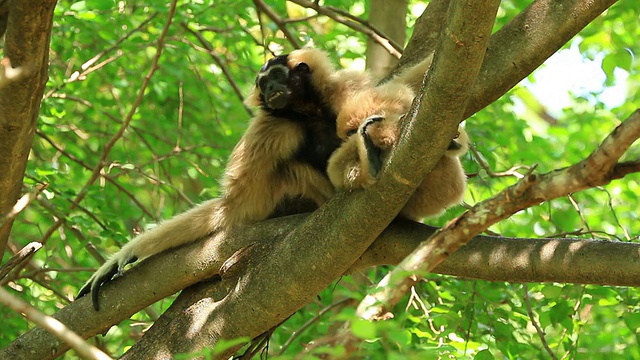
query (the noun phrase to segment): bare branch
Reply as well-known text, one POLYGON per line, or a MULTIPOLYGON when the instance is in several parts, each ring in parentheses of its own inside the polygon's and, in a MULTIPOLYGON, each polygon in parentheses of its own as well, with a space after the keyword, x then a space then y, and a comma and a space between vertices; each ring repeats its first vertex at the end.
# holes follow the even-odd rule
POLYGON ((251 116, 253 116, 253 111, 248 107, 244 103, 244 96, 240 88, 233 78, 232 74, 227 66, 220 56, 213 49, 210 43, 204 38, 200 32, 189 28, 188 24, 183 22, 181 25, 184 29, 196 37, 204 49, 211 57, 221 70, 225 76, 232 87, 234 91, 240 100, 242 102, 246 112, 251 116))
POLYGON ((387 312, 393 307, 416 282, 415 278, 405 275, 417 273, 423 275, 432 270, 448 256, 458 249, 474 236, 496 223, 525 208, 562 196, 596 186, 607 184, 611 181, 611 174, 618 160, 636 139, 640 138, 640 108, 609 135, 595 151, 584 160, 568 168, 537 176, 530 174, 517 183, 491 198, 477 204, 471 209, 435 233, 429 241, 422 244, 408 257, 404 260, 379 283, 380 291, 366 297, 358 308, 362 310, 363 317, 371 319, 385 317, 387 312))
POLYGON ((526 283, 523 286, 523 296, 528 315, 532 324, 536 330, 537 333, 545 350, 549 355, 552 360, 557 360, 557 356, 555 354, 551 349, 548 344, 546 340, 545 333, 536 319, 530 303, 530 298, 528 292, 528 287, 526 283))
POLYGON ((365 22, 350 15, 348 16, 334 8, 320 6, 315 0, 314 2, 307 0, 288 0, 306 8, 310 8, 314 10, 318 13, 326 16, 352 29, 362 33, 368 36, 387 50, 389 53, 398 58, 402 56, 403 47, 387 37, 367 22, 365 22))
POLYGON ((284 20, 269 6, 265 2, 261 0, 252 0, 258 10, 258 13, 261 12, 265 13, 278 27, 280 30, 295 49, 299 49, 303 46, 299 42, 297 38, 289 31, 284 20))
POLYGON ((0 303, 1 303, 17 312, 23 314, 26 318, 40 326, 63 341, 76 351, 83 359, 100 360, 111 360, 112 358, 100 350, 86 342, 79 336, 68 328, 61 322, 54 318, 46 315, 42 313, 24 301, 14 296, 4 289, 0 287, 0 303))
POLYGON ((3 278, 14 268, 29 258, 37 251, 42 247, 42 244, 37 242, 31 242, 24 247, 7 261, 7 262, 0 267, 0 283, 3 283, 3 278))
POLYGON ((43 183, 35 186, 26 194, 21 197, 16 203, 11 210, 0 219, 0 227, 4 226, 4 223, 13 219, 25 209, 37 196, 42 191, 47 188, 48 184, 43 183))

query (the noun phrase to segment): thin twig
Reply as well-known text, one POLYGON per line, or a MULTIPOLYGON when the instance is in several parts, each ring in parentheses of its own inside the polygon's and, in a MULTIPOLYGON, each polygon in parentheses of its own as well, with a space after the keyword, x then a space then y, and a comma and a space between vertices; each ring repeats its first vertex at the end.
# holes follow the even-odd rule
POLYGON ((252 0, 259 12, 263 12, 277 25, 280 30, 295 49, 299 49, 303 46, 299 42, 297 38, 289 31, 284 20, 269 6, 265 2, 261 0, 252 0))
POLYGON ((0 268, 0 281, 14 268, 31 257, 32 254, 39 250, 42 246, 42 244, 38 242, 31 242, 24 247, 14 255, 4 264, 0 268))
POLYGON ((322 316, 328 312, 336 308, 346 306, 350 304, 354 304, 357 302, 352 298, 345 298, 326 307, 321 310, 314 316, 306 322, 299 328, 295 331, 292 334, 282 346, 278 352, 276 356, 282 355, 298 336, 299 336, 308 328, 315 323, 320 320, 322 316))
POLYGON ((54 318, 46 315, 42 313, 24 301, 16 297, 3 288, 0 288, 0 303, 23 315, 29 320, 40 326, 66 343, 77 352, 80 357, 84 359, 103 360, 111 360, 112 358, 97 348, 87 342, 68 328, 61 322, 54 318))
POLYGON ((49 186, 45 183, 39 183, 32 188, 29 192, 21 197, 7 214, 0 218, 0 228, 7 222, 12 220, 26 208, 37 196, 41 192, 49 186))
POLYGON ((212 46, 202 35, 199 31, 194 30, 189 27, 187 23, 183 22, 182 21, 181 25, 186 31, 194 35, 199 41, 203 48, 200 48, 189 42, 195 49, 208 53, 221 70, 234 90, 234 91, 240 100, 243 104, 246 111, 250 116, 253 116, 253 112, 244 103, 244 96, 240 88, 234 80, 232 75, 228 67, 219 55, 214 51, 212 46))
POLYGON ((608 205, 610 209, 615 221, 618 226, 622 231, 627 241, 631 241, 631 237, 628 231, 627 230, 621 223, 614 208, 613 201, 613 199, 610 192, 602 187, 597 187, 606 194, 608 198, 608 205))
POLYGON ((505 171, 499 172, 495 172, 491 167, 482 154, 478 151, 474 145, 470 144, 469 148, 477 162, 486 172, 490 177, 503 177, 512 176, 521 179, 525 176, 518 172, 518 170, 525 169, 528 171, 532 167, 524 165, 516 165, 505 171))
POLYGON ((575 199, 573 195, 574 194, 568 194, 567 196, 570 202, 575 210, 578 214, 583 224, 587 230, 587 233, 590 233, 592 236, 592 238, 596 238, 593 236, 591 228, 587 221, 585 216, 577 201, 575 199))
POLYGON ((536 331, 540 339, 542 344, 546 351, 550 356, 553 360, 557 360, 556 354, 552 351, 547 342, 545 337, 545 333, 538 322, 536 321, 535 316, 532 309, 528 292, 528 287, 525 282, 523 285, 523 295, 527 312, 529 316, 530 320, 536 331))
POLYGON ((402 55, 403 47, 391 39, 373 26, 367 22, 351 15, 347 16, 344 12, 332 7, 328 7, 320 6, 317 1, 299 0, 288 0, 291 2, 295 3, 300 6, 313 9, 318 13, 328 17, 354 30, 362 33, 366 35, 385 49, 392 55, 399 59, 402 55))

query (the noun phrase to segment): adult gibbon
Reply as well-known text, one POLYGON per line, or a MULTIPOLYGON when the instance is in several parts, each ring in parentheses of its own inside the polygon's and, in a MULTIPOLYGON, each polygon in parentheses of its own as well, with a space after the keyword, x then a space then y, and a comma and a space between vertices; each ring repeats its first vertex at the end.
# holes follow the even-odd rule
POLYGON ((332 153, 342 144, 336 130, 336 117, 344 101, 362 89, 372 87, 370 78, 366 73, 335 69, 323 51, 307 48, 272 58, 261 69, 257 76, 255 87, 246 101, 248 105, 257 107, 257 114, 251 121, 247 130, 231 153, 222 181, 223 190, 221 197, 209 200, 158 225, 131 240, 96 271, 80 290, 78 298, 91 292, 94 309, 99 310, 99 291, 101 286, 112 279, 115 274, 122 274, 125 265, 175 247, 192 242, 218 231, 224 230, 269 218, 284 200, 302 198, 310 200, 318 207, 334 194, 334 189, 326 174, 327 163, 332 153))
MULTIPOLYGON (((415 94, 412 88, 417 88, 416 79, 420 79, 419 74, 424 73, 430 65, 431 59, 427 59, 399 76, 384 84, 373 88, 369 88, 357 93, 344 104, 338 116, 337 123, 338 134, 344 141, 340 148, 331 156, 327 170, 330 180, 335 187, 350 190, 369 186, 375 182, 392 147, 397 143, 400 132, 400 120, 409 110, 415 94)), ((459 159, 467 150, 469 141, 464 129, 459 128, 459 136, 450 143, 449 147, 400 212, 401 216, 417 221, 427 217, 432 217, 440 214, 449 207, 462 202, 466 186, 466 177, 459 159)))

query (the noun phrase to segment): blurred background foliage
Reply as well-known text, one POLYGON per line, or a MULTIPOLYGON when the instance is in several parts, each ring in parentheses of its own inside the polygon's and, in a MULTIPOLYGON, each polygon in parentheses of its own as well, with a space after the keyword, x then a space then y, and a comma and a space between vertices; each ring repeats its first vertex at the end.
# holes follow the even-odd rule
MULTIPOLYGON (((108 155, 105 170, 81 203, 73 205, 75 196, 83 188, 110 138, 118 131, 134 103, 156 51, 155 42, 165 23, 168 7, 161 2, 97 0, 90 1, 58 1, 51 42, 51 66, 36 137, 25 178, 25 191, 43 181, 50 186, 15 222, 9 247, 13 253, 31 241, 45 241, 45 246, 9 284, 15 292, 48 315, 67 304, 105 255, 113 253, 132 235, 219 193, 219 180, 229 153, 252 116, 241 100, 251 90, 256 72, 268 57, 293 49, 289 36, 302 45, 311 45, 328 50, 341 67, 363 68, 366 36, 294 2, 276 2, 268 5, 256 0, 181 0, 158 69, 133 116, 132 124, 108 155), (289 33, 285 36, 276 22, 257 8, 265 5, 283 20, 289 33)), ((370 359, 427 359, 434 358, 521 359, 550 358, 549 349, 557 358, 622 359, 640 358, 640 293, 639 289, 565 284, 524 284, 494 283, 431 275, 394 312, 396 319, 379 323, 353 322, 352 331, 363 340, 370 359), (531 318, 545 331, 543 342, 531 318)), ((534 164, 541 173, 579 162, 640 104, 639 26, 636 0, 622 0, 587 27, 560 52, 575 52, 581 62, 595 64, 595 71, 580 73, 578 77, 599 79, 597 89, 567 89, 565 104, 546 104, 539 95, 564 85, 539 76, 546 65, 494 103, 465 122, 476 148, 463 159, 470 181, 466 202, 473 205, 513 183, 534 164), (622 101, 606 101, 612 88, 622 101)), ((492 233, 512 237, 578 237, 638 242, 640 177, 636 174, 616 182, 527 209, 491 228, 492 233)), ((268 351, 288 359, 309 348, 308 358, 321 351, 339 355, 342 350, 322 346, 354 312, 352 299, 361 300, 369 284, 378 281, 389 269, 380 267, 364 273, 366 279, 343 278, 281 326, 273 335, 268 351)), ((114 355, 121 355, 170 302, 168 298, 93 340, 114 355)), ((0 346, 4 346, 32 326, 17 314, 1 307, 0 346)), ((369 1, 334 0, 319 3, 367 19, 369 1)), ((506 0, 501 3, 495 30, 507 23, 531 2, 519 0, 506 0)), ((407 36, 426 3, 409 1, 407 36)), ((441 225, 464 210, 460 207, 429 223, 441 225)), ((626 158, 637 160, 640 150, 636 144, 626 158)))

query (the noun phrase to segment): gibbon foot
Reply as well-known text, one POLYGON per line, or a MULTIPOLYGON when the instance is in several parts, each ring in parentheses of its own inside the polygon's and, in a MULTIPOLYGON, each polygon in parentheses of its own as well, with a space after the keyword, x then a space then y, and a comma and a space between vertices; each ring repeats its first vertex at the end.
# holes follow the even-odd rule
POLYGON ((99 311, 99 292, 102 285, 110 281, 115 277, 123 276, 125 266, 138 260, 138 256, 131 256, 119 262, 117 259, 111 259, 95 273, 91 277, 80 290, 76 298, 76 299, 80 298, 91 292, 92 302, 93 306, 96 311, 99 311))
POLYGON ((368 130, 371 125, 381 122, 385 119, 383 116, 377 115, 373 115, 366 119, 361 125, 358 131, 359 135, 362 137, 369 165, 369 170, 371 178, 377 178, 382 168, 383 163, 382 156, 382 149, 373 142, 368 130))

